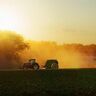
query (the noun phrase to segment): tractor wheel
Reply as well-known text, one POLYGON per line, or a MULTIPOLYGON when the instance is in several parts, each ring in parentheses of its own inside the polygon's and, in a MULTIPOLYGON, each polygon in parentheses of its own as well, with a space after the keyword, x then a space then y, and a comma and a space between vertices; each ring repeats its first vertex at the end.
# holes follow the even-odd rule
POLYGON ((34 71, 35 70, 38 70, 39 68, 39 64, 37 63, 36 62, 33 66, 34 71))
POLYGON ((56 63, 52 63, 51 68, 52 69, 58 69, 58 64, 56 63))
POLYGON ((23 68, 24 69, 29 69, 27 67, 27 63, 24 63, 23 68))

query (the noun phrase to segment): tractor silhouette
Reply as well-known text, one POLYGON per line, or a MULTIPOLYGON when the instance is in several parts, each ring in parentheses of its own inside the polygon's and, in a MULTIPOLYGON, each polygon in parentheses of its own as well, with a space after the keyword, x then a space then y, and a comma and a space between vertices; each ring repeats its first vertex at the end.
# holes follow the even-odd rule
POLYGON ((36 59, 31 59, 26 63, 24 63, 23 68, 24 69, 31 69, 38 70, 39 69, 39 65, 36 61, 36 59))
MULTIPOLYGON (((36 59, 31 59, 26 63, 24 63, 23 68, 24 69, 31 69, 36 70, 40 69, 40 67, 38 63, 37 64, 36 59)), ((58 69, 59 68, 58 63, 58 61, 54 59, 50 59, 49 61, 48 59, 43 67, 45 69, 58 69)))

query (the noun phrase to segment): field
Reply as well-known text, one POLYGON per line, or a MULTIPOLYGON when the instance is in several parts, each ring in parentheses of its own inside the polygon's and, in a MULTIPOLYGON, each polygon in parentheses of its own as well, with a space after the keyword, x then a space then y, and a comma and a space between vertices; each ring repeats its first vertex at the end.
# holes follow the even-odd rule
POLYGON ((73 96, 71 95, 78 96, 96 96, 96 69, 62 69, 60 70, 40 70, 36 71, 28 70, 4 70, 0 71, 0 96, 73 96))

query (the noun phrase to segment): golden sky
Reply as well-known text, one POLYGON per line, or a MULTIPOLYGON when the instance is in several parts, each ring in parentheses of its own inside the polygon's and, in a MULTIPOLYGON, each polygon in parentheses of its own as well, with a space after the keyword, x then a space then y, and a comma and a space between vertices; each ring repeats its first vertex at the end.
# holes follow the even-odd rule
POLYGON ((92 43, 96 43, 96 0, 0 0, 0 29, 3 30, 10 30, 15 31, 21 34, 30 39, 39 41, 44 40, 51 41, 55 41, 58 43, 82 43, 87 44, 92 43))

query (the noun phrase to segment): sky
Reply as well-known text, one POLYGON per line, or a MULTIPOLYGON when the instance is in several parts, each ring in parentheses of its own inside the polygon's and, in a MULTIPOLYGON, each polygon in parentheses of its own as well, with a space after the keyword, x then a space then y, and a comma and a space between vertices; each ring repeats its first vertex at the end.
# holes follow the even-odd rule
POLYGON ((87 44, 96 43, 96 0, 0 0, 0 29, 3 30, 8 30, 15 31, 19 34, 23 35, 24 36, 28 39, 39 41, 55 41, 60 44, 65 43, 80 43, 87 44))

